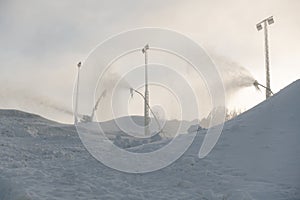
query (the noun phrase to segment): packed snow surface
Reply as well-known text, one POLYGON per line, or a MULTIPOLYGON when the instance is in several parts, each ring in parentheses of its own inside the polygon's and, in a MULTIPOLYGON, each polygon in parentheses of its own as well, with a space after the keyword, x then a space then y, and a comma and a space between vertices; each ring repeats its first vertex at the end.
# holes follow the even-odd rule
MULTIPOLYGON (((226 122, 221 136, 217 144, 209 155, 203 159, 198 159, 198 152, 207 131, 203 130, 182 135, 179 137, 189 137, 193 134, 197 134, 195 141, 184 155, 174 163, 161 170, 145 174, 129 174, 110 169, 92 157, 83 146, 74 126, 61 124, 44 119, 36 115, 14 110, 0 110, 0 200, 24 200, 47 199, 51 200, 96 199, 138 199, 194 199, 245 200, 257 199, 284 200, 300 200, 300 79, 267 100, 248 111, 230 121, 226 122)), ((159 139, 147 141, 148 144, 122 145, 132 151, 146 152, 160 147, 167 143, 170 139, 159 139)), ((120 139, 116 142, 122 143, 117 131, 111 133, 111 140, 120 139)), ((109 128, 109 121, 104 125, 109 128)))

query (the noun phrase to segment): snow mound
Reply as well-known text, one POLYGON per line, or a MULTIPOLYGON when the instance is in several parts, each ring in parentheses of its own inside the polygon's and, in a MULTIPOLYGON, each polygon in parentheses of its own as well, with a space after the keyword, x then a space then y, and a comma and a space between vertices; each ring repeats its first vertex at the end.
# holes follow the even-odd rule
POLYGON ((277 182, 283 184, 300 185, 300 125, 299 121, 300 115, 300 79, 287 87, 267 100, 234 119, 226 123, 223 132, 216 149, 222 148, 223 155, 212 152, 211 156, 215 156, 216 159, 222 159, 224 165, 242 168, 250 178, 256 177, 266 181, 277 182))
MULTIPOLYGON (((209 155, 203 159, 198 159, 198 152, 207 131, 193 126, 189 130, 190 134, 182 134, 178 137, 189 137, 197 133, 195 140, 187 152, 173 164, 161 170, 145 174, 127 174, 110 169, 94 159, 86 150, 79 139, 74 126, 59 124, 31 114, 9 110, 0 110, 0 199, 6 200, 27 199, 53 199, 57 200, 80 199, 172 199, 247 200, 263 200, 267 199, 278 200, 300 200, 300 120, 300 79, 270 98, 252 109, 226 123, 222 134, 217 144, 209 155)), ((169 142, 170 138, 154 141, 128 149, 135 152, 146 152, 159 148, 169 142)), ((108 123, 107 127, 111 132, 113 138, 120 132, 108 123)), ((172 123, 169 123, 169 130, 173 130, 172 123)))

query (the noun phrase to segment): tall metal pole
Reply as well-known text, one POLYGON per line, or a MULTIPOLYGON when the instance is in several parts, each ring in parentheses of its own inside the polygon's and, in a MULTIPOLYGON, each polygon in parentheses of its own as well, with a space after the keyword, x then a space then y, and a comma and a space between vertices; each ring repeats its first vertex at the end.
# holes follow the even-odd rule
POLYGON ((77 75, 76 88, 75 104, 74 113, 74 124, 76 125, 78 122, 78 100, 79 86, 79 82, 81 62, 80 61, 77 65, 78 69, 77 75))
POLYGON ((270 78, 270 74, 269 57, 269 53, 268 36, 268 25, 270 25, 274 23, 273 15, 263 20, 256 25, 257 30, 259 31, 263 29, 264 29, 264 34, 265 52, 265 59, 266 77, 266 99, 270 97, 272 93, 271 94, 270 78))
POLYGON ((147 44, 142 50, 145 56, 145 94, 144 111, 144 121, 145 131, 145 135, 149 135, 149 123, 150 119, 149 114, 149 98, 148 81, 148 54, 147 50, 149 49, 149 45, 147 44))
MULTIPOLYGON (((269 60, 269 53, 268 38, 268 34, 267 21, 264 21, 264 29, 265 45, 265 59, 266 75, 266 87, 270 89, 271 88, 270 85, 270 77, 269 60)), ((266 99, 270 97, 271 95, 271 94, 270 90, 266 89, 266 99)))

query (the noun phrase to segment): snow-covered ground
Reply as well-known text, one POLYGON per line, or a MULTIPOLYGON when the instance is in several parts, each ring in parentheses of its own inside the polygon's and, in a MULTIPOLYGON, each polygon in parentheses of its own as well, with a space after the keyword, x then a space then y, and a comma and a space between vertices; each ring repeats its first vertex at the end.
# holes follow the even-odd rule
MULTIPOLYGON (((195 141, 185 154, 173 164, 161 170, 145 174, 127 174, 108 168, 96 160, 86 151, 79 138, 74 126, 61 124, 47 120, 35 115, 13 110, 0 110, 0 200, 71 199, 176 199, 217 199, 221 200, 280 199, 296 200, 300 198, 300 80, 298 80, 269 99, 225 124, 223 132, 217 144, 207 157, 203 159, 198 159, 198 152, 205 135, 205 129, 198 132, 195 141)), ((164 145, 168 140, 165 139, 138 146, 130 147, 130 151, 148 151, 164 145)), ((191 137, 194 132, 180 137, 191 137)))

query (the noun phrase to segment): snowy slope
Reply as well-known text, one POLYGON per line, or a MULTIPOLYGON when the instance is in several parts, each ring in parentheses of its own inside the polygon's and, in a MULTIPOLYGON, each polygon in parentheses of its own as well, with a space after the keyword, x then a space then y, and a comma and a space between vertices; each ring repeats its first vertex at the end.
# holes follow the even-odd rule
MULTIPOLYGON (((271 98, 245 113, 226 123, 222 134, 217 144, 211 153, 204 159, 198 159, 198 152, 205 135, 205 129, 198 133, 196 139, 188 151, 174 163, 163 169, 155 172, 144 174, 127 174, 110 169, 94 159, 84 148, 77 134, 74 126, 61 124, 44 119, 36 115, 12 110, 0 110, 0 200, 17 199, 55 199, 59 200, 72 199, 221 199, 232 199, 236 200, 249 199, 300 199, 300 105, 300 79, 271 98)), ((165 144, 168 140, 161 140, 152 143, 130 148, 131 151, 149 151, 165 144)), ((191 137, 193 133, 179 137, 191 137)))

